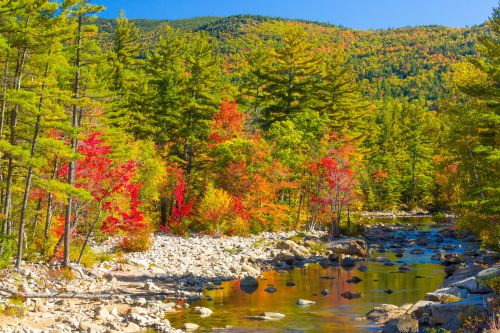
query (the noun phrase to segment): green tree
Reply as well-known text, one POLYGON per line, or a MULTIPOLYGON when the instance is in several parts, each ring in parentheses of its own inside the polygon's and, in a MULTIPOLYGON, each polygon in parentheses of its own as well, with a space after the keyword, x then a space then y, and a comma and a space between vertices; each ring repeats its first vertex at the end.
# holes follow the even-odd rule
POLYGON ((500 7, 496 7, 488 24, 489 33, 480 38, 479 49, 481 57, 477 58, 471 58, 469 62, 456 65, 453 83, 460 96, 451 118, 452 124, 451 130, 452 146, 456 157, 459 162, 459 175, 463 189, 463 194, 459 201, 458 207, 463 217, 462 226, 480 234, 484 241, 491 246, 499 247, 500 226, 499 222, 500 190, 498 163, 500 159, 498 131, 500 119, 500 7))

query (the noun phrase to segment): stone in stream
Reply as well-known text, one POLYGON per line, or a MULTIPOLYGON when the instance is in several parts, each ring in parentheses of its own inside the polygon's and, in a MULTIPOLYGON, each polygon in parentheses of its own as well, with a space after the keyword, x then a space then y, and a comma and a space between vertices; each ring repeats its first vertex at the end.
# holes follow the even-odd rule
POLYGON ((244 317, 245 319, 254 320, 262 321, 267 320, 272 320, 273 318, 261 315, 257 315, 259 316, 246 316, 244 317))
POLYGON ((201 307, 197 306, 193 308, 193 313, 202 315, 200 316, 202 317, 206 317, 210 316, 213 312, 212 310, 205 307, 201 307))
POLYGON ((334 240, 330 242, 325 245, 326 249, 332 251, 332 253, 349 255, 353 255, 361 257, 368 257, 368 248, 366 243, 363 239, 355 238, 346 238, 348 239, 334 240))
POLYGON ((397 249, 395 252, 395 256, 398 257, 403 257, 404 253, 404 250, 402 249, 397 249))
POLYGON ((240 286, 258 286, 258 281, 255 277, 251 276, 245 276, 240 282, 240 286))
POLYGON ((358 266, 358 270, 362 272, 367 271, 368 269, 368 267, 366 265, 362 264, 358 266))
POLYGON ((291 287, 296 285, 293 281, 289 281, 286 283, 286 287, 287 286, 291 287))
POLYGON ((409 253, 414 254, 416 255, 417 254, 424 254, 424 251, 421 249, 415 249, 413 250, 409 253))
POLYGON ((395 317, 395 316, 399 316, 401 314, 398 306, 397 306, 390 304, 382 304, 380 305, 375 307, 370 311, 366 314, 366 318, 374 321, 378 324, 382 324, 395 317))
POLYGON ((418 320, 407 314, 403 314, 403 315, 396 319, 391 320, 383 327, 382 333, 419 333, 419 325, 418 320))
POLYGON ((280 319, 285 317, 285 315, 280 313, 274 312, 265 312, 260 314, 260 316, 262 316, 274 319, 280 319))
POLYGON ((273 258, 274 263, 278 263, 282 262, 287 264, 288 265, 293 265, 295 261, 295 256, 291 253, 287 251, 283 251, 279 253, 273 258))
POLYGON ((329 294, 329 290, 328 289, 324 289, 320 292, 321 294, 321 295, 325 296, 329 294))
POLYGON ((355 260, 353 258, 349 257, 345 257, 342 261, 342 264, 340 264, 344 267, 354 267, 355 265, 355 260))
POLYGON ((240 289, 244 292, 250 294, 254 292, 258 289, 258 280, 255 278, 251 276, 247 276, 241 280, 240 283, 240 289))
POLYGON ((404 264, 398 268, 399 272, 406 272, 411 270, 413 269, 409 266, 405 264, 404 264))
POLYGON ((445 259, 445 252, 441 250, 437 250, 439 251, 431 256, 431 260, 438 260, 440 261, 445 259))
POLYGON ((392 294, 393 292, 393 290, 389 289, 383 291, 388 294, 392 294))
POLYGON ((332 276, 331 276, 321 276, 320 279, 327 280, 332 280, 336 278, 332 276))
POLYGON ((327 268, 329 267, 338 265, 338 261, 332 261, 327 258, 324 258, 320 260, 319 263, 322 268, 327 268))
POLYGON ((429 242, 427 238, 417 238, 415 242, 417 245, 422 246, 426 246, 430 243, 429 242))
POLYGON ((363 294, 358 292, 354 292, 348 291, 347 292, 341 293, 341 296, 347 299, 359 298, 363 296, 363 294))
POLYGON ((302 305, 300 306, 307 305, 312 305, 316 303, 313 301, 302 299, 298 299, 296 302, 297 305, 302 305))
POLYGON ((185 323, 182 327, 184 330, 189 331, 193 331, 198 329, 199 327, 199 325, 192 323, 185 323))
POLYGON ((275 293, 277 290, 275 287, 271 286, 268 287, 263 290, 269 293, 275 293))
POLYGON ((362 279, 356 276, 354 276, 352 277, 346 281, 347 283, 356 284, 364 280, 362 280, 362 279))

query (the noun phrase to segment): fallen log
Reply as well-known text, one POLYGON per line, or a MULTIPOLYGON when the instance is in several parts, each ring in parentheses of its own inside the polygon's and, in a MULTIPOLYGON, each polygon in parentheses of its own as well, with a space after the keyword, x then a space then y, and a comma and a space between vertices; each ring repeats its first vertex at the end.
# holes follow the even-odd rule
POLYGON ((41 298, 73 299, 110 299, 124 297, 138 298, 139 297, 148 297, 161 296, 187 298, 189 295, 179 295, 176 293, 171 291, 161 292, 142 292, 136 293, 132 292, 116 293, 80 293, 76 292, 70 293, 29 293, 15 292, 8 290, 0 288, 0 292, 9 294, 9 295, 26 299, 41 298))

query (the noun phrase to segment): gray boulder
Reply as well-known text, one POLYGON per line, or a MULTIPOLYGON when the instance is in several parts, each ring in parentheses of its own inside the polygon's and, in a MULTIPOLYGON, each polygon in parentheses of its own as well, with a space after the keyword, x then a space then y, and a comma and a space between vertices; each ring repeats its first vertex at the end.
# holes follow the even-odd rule
POLYGON ((286 240, 279 242, 276 246, 277 249, 288 250, 290 250, 295 247, 299 246, 298 244, 291 240, 286 240))
POLYGON ((455 287, 463 289, 465 289, 469 292, 475 294, 479 294, 486 293, 490 292, 489 288, 483 285, 478 283, 476 277, 470 277, 463 280, 455 282, 451 285, 451 287, 455 287))
POLYGON ((441 325, 445 323, 454 317, 458 318, 460 314, 466 313, 470 315, 478 315, 484 312, 483 303, 483 299, 480 295, 475 297, 473 297, 461 300, 457 302, 438 304, 430 306, 431 311, 432 315, 432 324, 436 325, 437 324, 441 325))
POLYGON ((419 325, 418 320, 407 314, 405 314, 394 320, 389 321, 383 329, 382 333, 419 333, 419 325))
POLYGON ((368 257, 369 253, 368 252, 368 247, 366 243, 363 239, 357 238, 347 238, 345 239, 335 240, 327 243, 325 247, 333 253, 349 255, 353 255, 361 257, 368 257))
POLYGON ((240 280, 240 286, 258 286, 258 281, 255 277, 251 276, 247 276, 240 280))

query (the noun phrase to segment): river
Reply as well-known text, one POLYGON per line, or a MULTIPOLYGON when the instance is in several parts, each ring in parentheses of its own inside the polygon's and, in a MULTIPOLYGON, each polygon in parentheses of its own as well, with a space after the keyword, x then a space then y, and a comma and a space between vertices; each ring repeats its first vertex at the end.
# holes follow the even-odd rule
MULTIPOLYGON (((423 298, 426 292, 432 291, 439 287, 444 277, 443 269, 439 262, 429 259, 435 250, 428 247, 409 247, 402 258, 396 258, 389 248, 386 253, 375 253, 374 257, 383 255, 393 262, 395 266, 386 266, 383 262, 369 261, 364 263, 368 269, 364 271, 359 271, 359 265, 350 270, 340 267, 323 268, 318 264, 311 264, 303 268, 297 268, 290 271, 267 271, 259 281, 259 286, 254 290, 242 290, 238 281, 223 282, 218 289, 204 291, 205 298, 190 305, 207 307, 215 311, 211 316, 204 318, 186 311, 166 316, 174 327, 178 327, 187 322, 195 323, 201 326, 196 332, 213 332, 216 327, 220 332, 370 332, 376 329, 363 318, 365 313, 381 303, 400 305, 407 303, 414 303, 423 298), (264 321, 249 320, 245 316, 255 316, 267 311, 283 313, 286 317, 280 320, 264 321), (354 299, 346 299, 339 294, 348 291, 364 293, 363 297, 354 299), (295 304, 299 298, 315 301, 315 305, 299 306, 295 304), (413 270, 403 273, 399 272, 398 267, 403 263, 408 264, 413 270), (363 280, 356 284, 346 282, 355 275, 363 280), (410 254, 411 250, 417 248, 424 250, 423 254, 410 254), (278 290, 273 293, 265 292, 267 286, 273 286, 278 290), (323 289, 329 290, 327 295, 320 294, 323 289), (286 286, 291 280, 296 286, 286 286), (389 295, 388 288, 393 291, 389 295)), ((438 237, 436 228, 429 228, 434 221, 429 218, 390 219, 391 222, 411 223, 418 226, 417 230, 404 233, 407 238, 426 237, 432 241, 438 237)), ((461 252, 461 245, 455 240, 446 239, 445 243, 458 246, 453 252, 461 252)))

